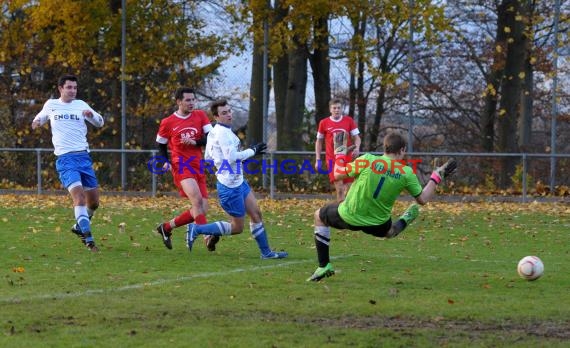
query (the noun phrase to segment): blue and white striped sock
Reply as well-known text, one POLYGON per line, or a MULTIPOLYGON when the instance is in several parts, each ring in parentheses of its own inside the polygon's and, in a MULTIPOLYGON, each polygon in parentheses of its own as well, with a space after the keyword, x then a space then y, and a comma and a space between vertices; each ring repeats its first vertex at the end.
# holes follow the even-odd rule
POLYGON ((271 251, 269 245, 267 236, 266 231, 264 227, 263 222, 255 223, 250 222, 250 227, 251 233, 253 237, 256 241, 260 250, 262 255, 268 255, 271 251))
POLYGON ((75 206, 74 211, 76 220, 79 227, 85 237, 85 242, 92 242, 93 238, 91 234, 90 221, 88 214, 87 207, 85 206, 75 206))
POLYGON ((216 221, 216 222, 205 224, 195 226, 195 232, 198 234, 218 236, 229 235, 231 234, 231 223, 224 221, 216 221))

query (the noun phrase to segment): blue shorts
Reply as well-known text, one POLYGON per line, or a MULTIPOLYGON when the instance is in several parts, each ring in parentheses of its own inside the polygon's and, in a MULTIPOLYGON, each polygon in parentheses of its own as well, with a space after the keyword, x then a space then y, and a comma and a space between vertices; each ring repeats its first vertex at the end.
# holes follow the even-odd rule
POLYGON ((230 188, 218 182, 217 183, 217 187, 218 195, 221 207, 232 217, 244 217, 246 214, 245 200, 251 190, 246 180, 239 186, 234 188, 230 188))
POLYGON ((57 157, 56 164, 56 169, 59 175, 59 178, 63 186, 68 189, 70 185, 79 182, 83 185, 84 189, 92 189, 98 187, 98 183, 93 168, 93 162, 88 152, 84 151, 85 152, 79 152, 67 153, 57 157))

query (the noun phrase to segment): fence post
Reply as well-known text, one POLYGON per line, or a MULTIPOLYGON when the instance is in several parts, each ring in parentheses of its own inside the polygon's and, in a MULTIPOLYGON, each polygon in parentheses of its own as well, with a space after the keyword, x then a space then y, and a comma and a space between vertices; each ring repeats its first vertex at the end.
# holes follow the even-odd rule
POLYGON ((523 168, 522 173, 522 202, 525 203, 527 202, 527 154, 523 152, 522 157, 522 164, 523 168))
MULTIPOLYGON (((156 197, 157 189, 157 178, 156 180, 157 175, 156 173, 152 173, 151 171, 151 191, 152 197, 156 197)), ((152 158, 156 157, 157 151, 155 150, 151 150, 151 158, 152 158)))
MULTIPOLYGON (((273 166, 268 166, 271 168, 270 181, 270 199, 274 200, 274 171, 273 166)), ((270 152, 270 163, 273 164, 274 162, 274 156, 273 152, 270 152)))
POLYGON ((38 195, 42 194, 42 175, 41 156, 41 150, 36 148, 36 160, 37 180, 37 193, 38 195))

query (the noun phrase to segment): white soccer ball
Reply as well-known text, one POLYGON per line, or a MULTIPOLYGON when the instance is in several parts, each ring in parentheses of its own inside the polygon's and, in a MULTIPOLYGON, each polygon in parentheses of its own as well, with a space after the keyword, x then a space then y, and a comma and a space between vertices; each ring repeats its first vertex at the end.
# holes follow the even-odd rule
POLYGON ((517 268, 517 272, 522 278, 530 281, 535 280, 542 276, 544 271, 544 266, 542 261, 538 257, 534 256, 526 256, 519 261, 517 268))

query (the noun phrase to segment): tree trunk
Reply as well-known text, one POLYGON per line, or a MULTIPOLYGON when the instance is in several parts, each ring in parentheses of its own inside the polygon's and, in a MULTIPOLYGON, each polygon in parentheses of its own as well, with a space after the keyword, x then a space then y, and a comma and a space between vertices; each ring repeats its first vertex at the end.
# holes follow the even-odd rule
MULTIPOLYGON (((366 149, 370 147, 370 144, 366 144, 367 137, 366 134, 366 108, 367 102, 364 90, 364 76, 365 64, 360 53, 356 55, 356 60, 353 64, 349 64, 350 75, 349 94, 349 109, 348 114, 355 118, 362 140, 362 149, 366 149)), ((365 36, 366 26, 366 21, 367 17, 365 13, 359 12, 358 17, 352 20, 352 24, 354 31, 351 41, 353 47, 359 51, 361 46, 365 36)))
POLYGON ((387 92, 384 84, 380 84, 378 95, 376 102, 376 111, 374 117, 373 124, 371 127, 369 132, 370 138, 369 142, 370 146, 370 151, 383 151, 383 144, 382 139, 379 138, 379 132, 381 120, 383 115, 385 111, 384 102, 385 104, 386 92, 387 92))
MULTIPOLYGON (((386 96, 388 92, 388 88, 385 82, 381 78, 380 80, 376 102, 376 111, 374 115, 373 123, 369 131, 369 138, 370 150, 375 151, 383 151, 383 139, 380 138, 380 127, 381 121, 386 109, 385 105, 386 101, 386 96)), ((386 37, 382 37, 382 33, 381 28, 377 26, 376 29, 377 48, 379 64, 379 68, 382 74, 386 74, 390 72, 391 68, 389 62, 390 53, 392 52, 395 46, 395 40, 393 40, 393 36, 386 37), (385 46, 383 52, 381 46, 385 46)))
MULTIPOLYGON (((362 137, 362 141, 365 142, 366 140, 367 129, 366 124, 366 112, 367 98, 364 91, 365 86, 364 79, 364 75, 365 65, 364 60, 359 57, 358 65, 357 86, 356 92, 357 100, 357 125, 362 137)), ((369 144, 364 143, 363 149, 369 149, 369 144)), ((362 28, 364 32, 365 29, 365 23, 362 23, 362 28)))
POLYGON ((328 21, 328 17, 320 18, 314 23, 314 42, 315 48, 313 54, 308 57, 311 65, 314 84, 315 105, 315 124, 318 124, 324 118, 328 117, 329 113, 329 102, 331 95, 330 72, 329 47, 328 36, 329 38, 328 21))
POLYGON ((487 94, 485 98, 485 107, 481 116, 481 146, 484 152, 493 152, 494 148, 495 132, 495 127, 496 111, 498 103, 498 89, 501 79, 499 76, 503 73, 500 71, 492 71, 487 80, 488 86, 492 86, 492 91, 487 91, 487 94))
MULTIPOLYGON (((263 141, 265 121, 263 116, 264 108, 263 99, 264 101, 264 68, 267 73, 268 79, 270 71, 269 67, 264 65, 264 36, 254 38, 254 43, 252 57, 252 69, 250 89, 249 110, 246 137, 246 143, 251 144, 263 141)), ((264 27, 267 18, 258 7, 252 7, 252 11, 256 11, 253 16, 254 26, 264 27)), ((270 8, 270 2, 267 0, 265 3, 265 10, 270 8)), ((265 91, 269 96, 269 87, 265 91)))
POLYGON ((306 47, 296 42, 296 47, 292 48, 289 54, 289 66, 288 73, 289 79, 287 85, 287 93, 285 114, 283 119, 276 120, 281 126, 281 130, 278 137, 278 150, 304 150, 304 144, 299 138, 305 110, 305 102, 307 78, 307 60, 306 47))
POLYGON ((263 96, 264 88, 263 72, 266 68, 263 63, 263 43, 254 42, 253 52, 252 69, 250 89, 249 107, 249 111, 246 136, 247 144, 250 144, 262 141, 263 137, 263 128, 264 124, 263 113, 263 96))
POLYGON ((348 115, 353 115, 355 114, 356 106, 356 74, 355 72, 351 70, 350 72, 349 85, 349 104, 348 115))
MULTIPOLYGON (((113 79, 108 82, 111 90, 110 95, 111 102, 109 111, 113 115, 121 115, 121 102, 122 92, 120 79, 113 79)), ((121 185, 121 164, 120 160, 121 156, 117 155, 117 161, 113 163, 113 164, 109 170, 111 174, 109 177, 110 185, 117 187, 121 185)), ((110 146, 114 148, 122 148, 121 140, 122 138, 119 133, 118 136, 110 137, 107 141, 107 146, 110 146)), ((109 4, 113 14, 119 14, 122 8, 122 0, 110 0, 109 4)), ((122 54, 120 45, 110 53, 120 61, 122 54)), ((127 124, 125 138, 129 139, 129 120, 128 116, 126 120, 127 124)), ((125 102, 128 111, 128 96, 125 102)), ((126 156, 126 165, 128 168, 128 156, 126 156)), ((116 69, 119 76, 121 75, 120 69, 116 69)), ((121 127, 121 121, 117 122, 117 126, 121 127)), ((94 107, 97 111, 97 106, 94 107)))
MULTIPOLYGON (((285 54, 274 60, 273 67, 273 84, 275 99, 275 109, 277 133, 277 148, 280 149, 280 144, 285 136, 285 124, 281 121, 286 119, 287 99, 287 86, 289 78, 289 65, 288 61, 289 59, 288 54, 285 54)), ((276 0, 274 5, 275 13, 275 22, 278 23, 284 20, 289 10, 283 8, 280 0, 276 0)))
POLYGON ((521 96, 522 102, 522 108, 521 117, 519 121, 519 147, 522 152, 527 152, 531 151, 530 145, 531 141, 531 132, 533 113, 533 101, 534 85, 533 87, 534 74, 533 67, 528 57, 525 63, 525 79, 521 96))
POLYGON ((493 62, 490 68, 490 72, 487 77, 487 89, 485 99, 485 107, 482 113, 481 120, 481 145, 484 152, 494 152, 495 132, 495 122, 500 90, 500 86, 504 72, 507 46, 507 37, 505 29, 507 20, 505 10, 505 5, 503 4, 497 8, 497 25, 493 56, 493 62))
MULTIPOLYGON (((500 107, 501 113, 498 119, 498 151, 510 153, 519 151, 517 139, 517 123, 520 117, 522 108, 521 99, 523 81, 520 76, 525 71, 526 53, 526 37, 524 33, 525 27, 524 22, 517 18, 522 15, 524 19, 525 9, 518 0, 512 0, 510 1, 504 1, 502 9, 505 13, 506 17, 506 24, 510 31, 509 37, 507 43, 507 51, 505 67, 505 75, 501 85, 501 89, 502 95, 500 103, 500 107)), ((502 167, 500 171, 500 184, 502 188, 507 187, 510 183, 510 178, 514 172, 516 165, 519 159, 515 158, 507 157, 502 161, 502 167)))
MULTIPOLYGON (((522 107, 521 117, 519 121, 519 142, 518 144, 521 151, 526 152, 531 151, 530 147, 531 139, 531 133, 533 114, 534 86, 534 68, 531 61, 534 32, 529 30, 531 37, 525 37, 525 44, 526 58, 524 64, 524 77, 523 90, 521 95, 522 107)), ((525 23, 527 28, 532 28, 533 26, 532 20, 534 11, 535 11, 533 2, 529 2, 525 7, 525 23)))

